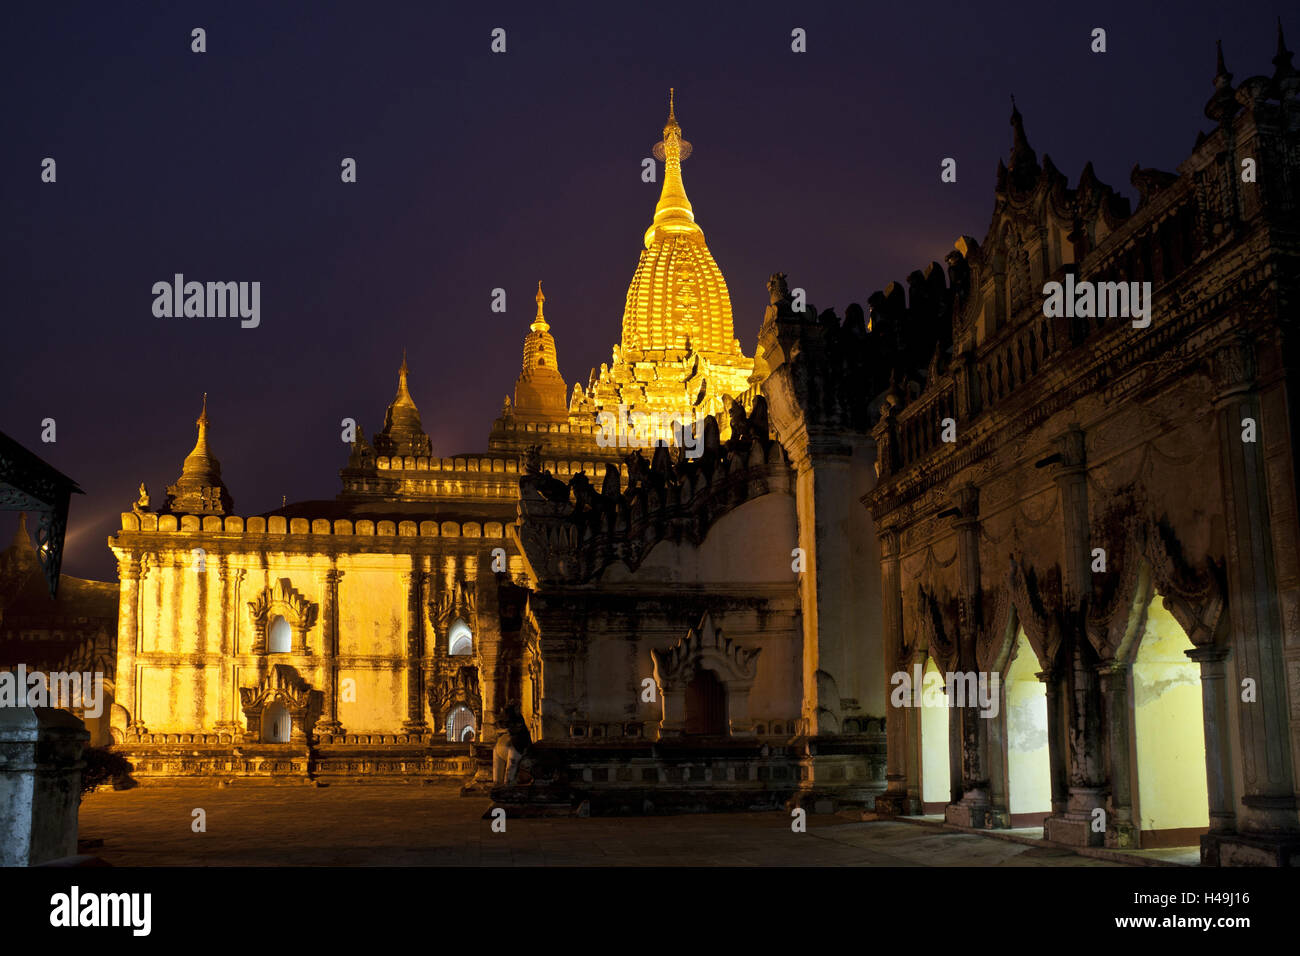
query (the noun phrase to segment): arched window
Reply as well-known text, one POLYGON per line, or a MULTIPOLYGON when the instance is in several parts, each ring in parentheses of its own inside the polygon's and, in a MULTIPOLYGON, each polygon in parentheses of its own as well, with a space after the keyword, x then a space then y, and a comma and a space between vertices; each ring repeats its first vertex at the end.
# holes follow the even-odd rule
POLYGON ((450 656, 470 656, 473 652, 473 638, 471 630, 463 620, 456 620, 449 629, 448 643, 450 656))
POLYGON ((447 740, 454 742, 474 741, 476 734, 476 727, 473 712, 463 705, 459 705, 450 711, 447 717, 447 740))
POLYGON ((268 627, 268 638, 267 645, 268 653, 291 653, 292 631, 288 621, 282 616, 276 615, 271 620, 268 627))

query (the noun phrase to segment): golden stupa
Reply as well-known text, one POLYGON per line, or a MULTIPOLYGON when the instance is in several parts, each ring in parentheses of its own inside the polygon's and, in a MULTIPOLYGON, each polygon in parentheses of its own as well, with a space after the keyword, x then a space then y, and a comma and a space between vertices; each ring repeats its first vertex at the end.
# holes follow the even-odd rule
POLYGON ((614 410, 619 406, 656 415, 663 421, 689 421, 713 413, 725 422, 725 397, 739 397, 748 387, 754 359, 745 356, 734 334, 732 310, 726 282, 705 241, 684 186, 681 164, 691 153, 691 145, 682 136, 670 90, 670 109, 662 140, 653 150, 664 165, 661 193, 651 225, 644 234, 644 247, 627 293, 620 345, 614 348, 611 365, 603 367, 593 386, 592 401, 597 410, 614 410))

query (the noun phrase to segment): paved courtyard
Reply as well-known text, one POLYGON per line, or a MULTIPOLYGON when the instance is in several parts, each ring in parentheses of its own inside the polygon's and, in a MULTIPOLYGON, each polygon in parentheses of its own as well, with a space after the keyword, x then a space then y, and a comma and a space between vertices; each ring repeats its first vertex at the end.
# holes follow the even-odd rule
POLYGON ((143 786, 129 791, 88 793, 80 809, 80 837, 104 843, 88 851, 115 866, 372 866, 376 865, 527 866, 1117 866, 1121 863, 1075 855, 1071 852, 896 821, 864 822, 834 815, 809 815, 807 833, 793 833, 788 813, 773 812, 626 818, 570 818, 508 819, 506 833, 494 833, 483 815, 491 804, 484 798, 462 798, 454 785, 357 785, 321 788, 278 786, 143 786), (206 832, 193 832, 194 809, 206 811, 206 832))

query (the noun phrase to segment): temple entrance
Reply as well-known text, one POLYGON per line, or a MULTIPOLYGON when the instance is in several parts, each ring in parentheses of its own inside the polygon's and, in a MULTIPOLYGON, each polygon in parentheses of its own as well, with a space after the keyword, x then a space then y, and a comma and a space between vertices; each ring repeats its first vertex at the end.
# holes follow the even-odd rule
POLYGON ((290 713, 283 703, 277 701, 267 705, 262 716, 262 742, 271 743, 285 743, 289 742, 292 726, 292 719, 290 713))
POLYGON ((1195 845, 1209 826, 1206 764, 1200 667, 1183 653, 1193 647, 1182 627, 1164 606, 1162 597, 1155 592, 1147 609, 1146 623, 1132 666, 1131 678, 1135 764, 1137 775, 1135 815, 1139 825, 1141 848, 1195 845))
POLYGON ((687 685, 685 695, 686 722, 685 733, 696 735, 727 735, 727 730, 725 689, 715 673, 701 668, 687 685))
POLYGON ((1046 685, 1036 677, 1040 665, 1023 629, 1018 627, 1016 642, 1004 681, 1006 701, 1006 745, 1009 811, 1011 827, 1038 827, 1051 812, 1051 790, 1046 685))
POLYGON ((472 711, 463 705, 458 705, 450 711, 447 717, 447 740, 454 742, 463 742, 475 739, 476 733, 475 719, 472 711))
POLYGON ((932 658, 927 657, 922 683, 921 734, 921 748, 922 752, 921 783, 923 814, 943 813, 952 798, 949 715, 945 681, 932 658))

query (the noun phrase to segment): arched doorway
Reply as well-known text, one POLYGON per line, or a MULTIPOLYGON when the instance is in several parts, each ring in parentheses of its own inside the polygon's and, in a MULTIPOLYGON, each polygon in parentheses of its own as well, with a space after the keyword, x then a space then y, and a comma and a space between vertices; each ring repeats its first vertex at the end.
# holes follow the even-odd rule
POLYGON ((463 742, 475 739, 476 733, 476 725, 473 712, 467 707, 463 705, 458 705, 449 712, 447 718, 447 740, 454 742, 463 742))
POLYGON ((1142 848, 1194 845, 1209 827, 1202 693, 1199 666, 1183 653, 1193 647, 1182 627, 1164 606, 1158 591, 1148 605, 1145 626, 1132 664, 1131 683, 1136 781, 1136 811, 1142 848))
POLYGON ((288 710, 282 702, 276 701, 266 705, 262 715, 262 742, 271 743, 287 743, 290 738, 292 727, 292 719, 288 710))
POLYGON ((726 691, 716 673, 711 670, 699 669, 693 679, 687 684, 685 696, 686 722, 685 733, 698 735, 723 735, 727 734, 726 717, 726 691))
POLYGON ((927 658, 922 680, 921 741, 922 756, 921 783, 923 813, 943 813, 952 796, 949 715, 945 680, 932 658, 927 658))
POLYGON ((1036 677, 1040 664, 1022 627, 1018 628, 1011 663, 1007 670, 1004 683, 1006 698, 1006 741, 1009 813, 1012 827, 1040 826, 1051 811, 1051 788, 1046 685, 1036 677))

